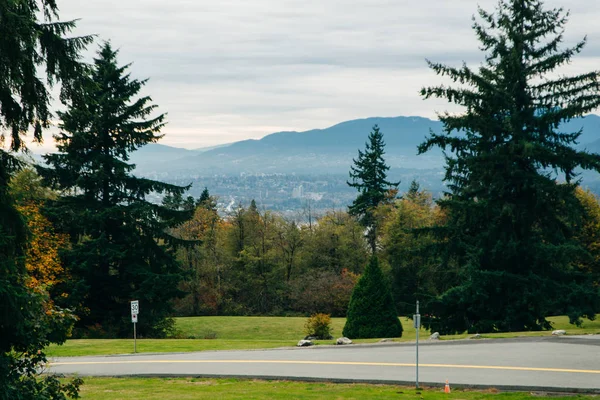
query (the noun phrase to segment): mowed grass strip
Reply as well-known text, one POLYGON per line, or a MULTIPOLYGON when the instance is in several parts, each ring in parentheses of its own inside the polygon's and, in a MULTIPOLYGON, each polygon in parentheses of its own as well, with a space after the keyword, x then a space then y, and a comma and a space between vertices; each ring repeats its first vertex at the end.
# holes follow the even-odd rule
MULTIPOLYGON (((231 379, 152 378, 84 378, 84 384, 81 389, 81 398, 85 400, 168 400, 213 399, 227 400, 232 399, 380 399, 427 400, 518 400, 540 398, 528 393, 498 393, 494 390, 483 391, 479 392, 453 389, 452 393, 446 395, 441 388, 432 388, 417 391, 413 388, 388 385, 315 383, 280 381, 245 380, 231 379)), ((553 400, 574 399, 568 396, 552 396, 553 400)), ((595 396, 576 396, 580 399, 591 400, 595 396)))
MULTIPOLYGON (((307 318, 299 317, 186 317, 176 319, 177 338, 167 339, 137 339, 137 351, 141 353, 158 352, 185 352, 215 350, 230 350, 272 348, 293 346, 304 337, 304 325, 307 318)), ((52 345, 46 350, 50 357, 95 355, 128 354, 133 352, 133 339, 79 339, 69 341, 61 346, 52 345)), ((593 321, 585 320, 581 328, 569 324, 567 316, 549 317, 554 325, 554 329, 565 329, 569 335, 582 334, 600 334, 600 317, 593 321)), ((500 338, 551 335, 547 330, 540 332, 514 332, 482 335, 482 338, 500 338)), ((411 320, 401 316, 404 332, 403 337, 393 341, 415 341, 416 333, 411 320)), ((333 337, 341 337, 345 318, 332 318, 333 337)), ((473 336, 468 334, 443 336, 442 339, 459 339, 473 336)), ((424 329, 420 329, 421 339, 428 339, 429 332, 424 329)), ((355 343, 365 343, 376 342, 380 339, 356 340, 355 343)), ((316 341, 316 344, 333 344, 332 340, 316 341)))
MULTIPOLYGON (((226 350, 262 349, 282 347, 295 345, 295 342, 282 340, 227 340, 217 339, 213 340, 193 339, 137 339, 137 353, 144 353, 192 352, 197 351, 226 350)), ((60 346, 52 345, 46 349, 46 354, 50 357, 61 357, 82 356, 128 354, 133 353, 134 339, 73 339, 60 346)))
MULTIPOLYGON (((215 333, 218 338, 244 340, 290 340, 295 344, 305 336, 304 328, 307 318, 303 317, 184 317, 176 319, 176 328, 178 337, 203 338, 206 334, 215 333)), ((405 317, 400 317, 404 330, 401 340, 415 340, 416 334, 412 320, 405 317)), ((331 318, 332 334, 334 338, 341 337, 346 318, 331 318)), ((427 335, 428 331, 421 329, 421 335, 427 335)), ((323 343, 334 343, 330 341, 316 341, 323 343)), ((378 341, 374 339, 369 342, 378 341)))

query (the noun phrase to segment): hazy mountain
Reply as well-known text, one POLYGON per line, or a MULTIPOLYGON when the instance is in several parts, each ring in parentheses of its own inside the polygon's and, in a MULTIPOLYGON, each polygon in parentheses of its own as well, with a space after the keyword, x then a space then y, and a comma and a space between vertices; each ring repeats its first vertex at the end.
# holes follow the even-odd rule
MULTIPOLYGON (((392 168, 392 175, 395 169, 440 169, 444 163, 440 150, 434 150, 417 157, 417 145, 423 142, 431 130, 441 133, 442 127, 440 122, 421 117, 377 117, 344 122, 325 129, 316 129, 303 132, 279 132, 268 135, 258 140, 245 140, 214 149, 187 150, 158 145, 147 146, 132 155, 132 159, 138 166, 138 173, 146 175, 205 176, 219 174, 264 173, 338 174, 347 172, 359 149, 363 149, 368 135, 373 125, 378 124, 384 134, 386 145, 386 161, 392 168)), ((583 130, 579 142, 580 147, 600 152, 600 118, 594 114, 565 123, 562 128, 566 132, 583 130)))
POLYGON ((228 146, 203 152, 184 152, 182 157, 175 160, 169 155, 168 165, 156 163, 157 159, 150 163, 138 163, 138 171, 144 174, 165 172, 178 174, 209 175, 213 174, 266 173, 334 173, 347 172, 359 148, 363 149, 368 135, 373 125, 378 124, 383 132, 386 143, 386 161, 393 167, 416 168, 429 168, 441 166, 440 152, 416 158, 416 146, 423 141, 431 129, 438 131, 442 128, 440 122, 420 117, 396 117, 394 118, 369 118, 344 122, 325 129, 318 129, 302 132, 280 132, 268 135, 259 140, 247 140, 233 143, 228 146))

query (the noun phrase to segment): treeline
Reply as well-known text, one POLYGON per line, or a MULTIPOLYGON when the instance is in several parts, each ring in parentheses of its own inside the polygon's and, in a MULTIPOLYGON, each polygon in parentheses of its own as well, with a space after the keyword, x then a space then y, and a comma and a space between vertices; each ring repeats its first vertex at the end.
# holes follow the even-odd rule
MULTIPOLYGON (((231 215, 219 216, 214 206, 214 201, 205 189, 202 200, 198 202, 193 218, 173 230, 174 234, 184 239, 201 241, 191 247, 179 248, 177 258, 185 272, 185 278, 179 283, 185 297, 173 301, 177 315, 305 315, 317 312, 329 313, 335 316, 344 316, 353 287, 368 262, 371 253, 364 226, 346 211, 331 211, 309 223, 285 218, 267 210, 260 210, 253 201, 248 207, 239 206, 231 215)), ((447 216, 428 192, 420 189, 417 182, 413 182, 409 191, 377 208, 374 213, 381 226, 376 241, 377 253, 391 289, 399 315, 412 315, 417 298, 424 304, 460 284, 464 271, 457 265, 447 269, 437 248, 440 244, 433 228, 444 226, 447 216)), ((600 204, 597 197, 588 190, 577 188, 576 195, 585 212, 584 224, 576 227, 575 238, 592 256, 577 266, 595 276, 600 270, 600 204)), ((555 314, 565 312, 557 308, 555 314)))
MULTIPOLYGON (((127 335, 130 327, 128 301, 134 297, 148 300, 141 302, 147 315, 141 314, 142 335, 163 336, 169 331, 171 316, 232 315, 306 315, 317 313, 345 316, 352 291, 369 260, 371 250, 366 229, 355 216, 340 210, 296 220, 262 209, 253 201, 247 206, 239 205, 231 214, 221 215, 216 210, 216 200, 206 188, 199 199, 178 195, 165 197, 162 204, 167 210, 189 213, 190 218, 169 229, 168 234, 180 242, 173 254, 177 267, 169 275, 157 277, 162 283, 143 286, 130 271, 129 280, 118 282, 117 270, 103 278, 90 261, 68 264, 85 238, 68 240, 72 222, 52 225, 43 212, 64 201, 57 193, 45 187, 37 174, 30 168, 16 174, 10 187, 35 236, 27 264, 32 278, 41 283, 61 307, 74 310, 79 319, 75 335, 85 337, 102 337, 127 335), (105 292, 99 297, 88 295, 96 283, 105 292), (162 312, 156 310, 151 296, 160 296, 162 312), (115 280, 111 285, 104 282, 112 276, 115 280), (87 289, 79 293, 78 285, 87 289)), ((464 271, 457 264, 447 269, 436 247, 440 245, 433 228, 444 226, 448 217, 428 192, 420 189, 417 182, 412 182, 409 191, 381 204, 372 212, 379 226, 375 244, 380 263, 392 292, 398 315, 412 315, 417 298, 424 305, 460 284, 464 271)), ((584 224, 577 227, 576 238, 592 257, 577 265, 583 271, 596 275, 600 268, 600 202, 591 192, 578 188, 577 197, 585 210, 584 224)), ((110 257, 110 248, 104 241, 102 255, 110 257)), ((557 307, 556 314, 565 312, 557 307)))

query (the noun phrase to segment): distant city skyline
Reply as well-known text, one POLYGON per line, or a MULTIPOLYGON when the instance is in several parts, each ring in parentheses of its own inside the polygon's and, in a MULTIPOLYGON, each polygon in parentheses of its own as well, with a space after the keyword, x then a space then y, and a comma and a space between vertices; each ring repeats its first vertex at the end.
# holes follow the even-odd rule
MULTIPOLYGON (((475 67, 483 58, 470 25, 479 5, 491 12, 497 3, 493 0, 432 0, 417 3, 405 0, 250 0, 246 1, 222 0, 217 2, 181 0, 108 0, 98 1, 58 0, 61 20, 80 18, 76 34, 98 34, 98 39, 85 54, 85 61, 90 61, 102 40, 110 40, 115 48, 120 49, 119 64, 132 63, 130 73, 136 79, 150 78, 142 93, 152 97, 160 112, 168 113, 162 144, 187 148, 198 148, 248 139, 256 139, 277 131, 325 128, 342 121, 375 116, 416 115, 435 119, 436 112, 457 110, 453 106, 438 100, 423 101, 418 92, 421 87, 443 82, 426 65, 425 59, 460 66, 463 61, 475 67)), ((565 35, 565 45, 571 45, 587 35, 588 45, 563 72, 567 74, 585 72, 600 68, 600 1, 553 0, 545 2, 547 7, 562 6, 571 12, 565 35)), ((44 148, 52 148, 52 140, 47 136, 44 148)), ((35 152, 43 150, 30 145, 35 152)))

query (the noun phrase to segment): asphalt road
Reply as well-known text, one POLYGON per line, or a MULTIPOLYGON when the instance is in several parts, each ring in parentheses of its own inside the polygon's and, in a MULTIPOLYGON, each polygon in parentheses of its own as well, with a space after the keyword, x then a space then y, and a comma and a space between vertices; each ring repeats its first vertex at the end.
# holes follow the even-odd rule
MULTIPOLYGON (((323 346, 306 348, 239 351, 219 351, 188 353, 148 354, 97 357, 54 358, 49 365, 50 372, 88 376, 225 376, 314 380, 383 382, 392 383, 415 383, 415 344, 384 344, 373 345, 323 346)), ((583 337, 553 337, 518 339, 422 342, 419 351, 419 380, 422 385, 442 385, 448 378, 450 385, 496 387, 501 389, 580 390, 600 391, 600 335, 583 337)))

